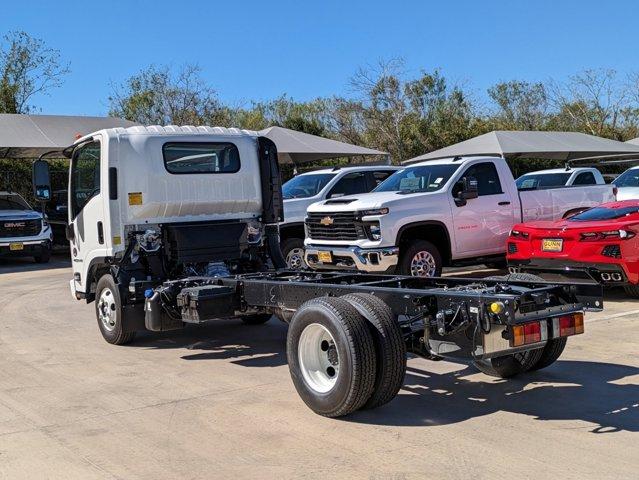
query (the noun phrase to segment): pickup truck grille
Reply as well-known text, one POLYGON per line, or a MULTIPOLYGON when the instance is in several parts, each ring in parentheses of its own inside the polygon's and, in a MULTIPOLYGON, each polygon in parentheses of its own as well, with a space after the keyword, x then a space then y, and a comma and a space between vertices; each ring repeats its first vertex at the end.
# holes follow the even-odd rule
POLYGON ((317 240, 354 240, 367 238, 364 228, 360 220, 356 218, 355 214, 351 212, 337 212, 333 213, 309 213, 306 219, 307 234, 309 238, 317 240))
POLYGON ((20 237, 35 236, 39 234, 42 226, 40 219, 28 220, 10 220, 0 220, 0 238, 7 238, 20 237))

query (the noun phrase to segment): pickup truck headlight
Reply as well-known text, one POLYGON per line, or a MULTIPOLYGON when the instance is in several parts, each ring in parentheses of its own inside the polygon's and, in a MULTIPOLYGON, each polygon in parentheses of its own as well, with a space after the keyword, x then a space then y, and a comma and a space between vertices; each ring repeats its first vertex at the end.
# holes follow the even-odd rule
POLYGON ((389 213, 389 209, 388 207, 384 207, 384 208, 365 210, 361 211, 360 214, 362 217, 365 216, 371 216, 384 215, 389 213))

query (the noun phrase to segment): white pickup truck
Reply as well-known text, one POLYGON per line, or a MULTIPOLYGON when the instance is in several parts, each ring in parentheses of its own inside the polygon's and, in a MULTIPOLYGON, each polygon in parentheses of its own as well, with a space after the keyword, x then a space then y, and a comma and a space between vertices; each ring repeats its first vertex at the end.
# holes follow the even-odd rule
POLYGON ((524 190, 554 188, 566 186, 578 186, 601 184, 606 184, 605 180, 600 171, 592 167, 581 167, 573 168, 563 168, 542 170, 528 173, 516 179, 516 183, 519 190, 524 190))
POLYGON ((310 268, 316 269, 357 270, 369 272, 394 272, 416 276, 438 276, 443 266, 462 264, 500 264, 504 258, 507 237, 513 225, 524 221, 557 219, 582 209, 615 199, 612 185, 592 185, 540 190, 518 191, 511 172, 505 160, 499 157, 474 157, 448 158, 417 163, 395 173, 371 193, 326 200, 309 206, 306 222, 305 259, 310 268))
POLYGON ((304 223, 308 206, 319 201, 331 198, 336 198, 348 195, 370 192, 399 168, 391 166, 370 166, 338 167, 315 170, 298 175, 290 179, 282 186, 284 202, 284 220, 280 225, 281 249, 289 268, 295 269, 304 268, 304 223))

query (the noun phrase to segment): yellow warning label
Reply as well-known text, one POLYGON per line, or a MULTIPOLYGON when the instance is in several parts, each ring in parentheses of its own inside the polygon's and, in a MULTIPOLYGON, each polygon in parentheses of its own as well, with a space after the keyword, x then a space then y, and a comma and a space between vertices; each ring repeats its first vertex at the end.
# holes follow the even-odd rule
POLYGON ((128 193, 128 202, 130 206, 138 205, 142 205, 143 203, 143 196, 141 192, 130 192, 132 193, 128 193))
POLYGON ((119 236, 114 236, 113 239, 113 245, 120 245, 121 243, 121 237, 119 236))

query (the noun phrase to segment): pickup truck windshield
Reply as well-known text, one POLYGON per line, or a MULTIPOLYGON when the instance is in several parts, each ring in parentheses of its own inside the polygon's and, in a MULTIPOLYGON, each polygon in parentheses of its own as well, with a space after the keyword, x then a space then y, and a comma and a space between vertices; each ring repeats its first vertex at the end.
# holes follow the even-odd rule
POLYGON ((568 219, 570 221, 594 221, 618 219, 639 212, 639 207, 635 206, 630 207, 616 208, 595 207, 573 216, 568 219))
POLYGON ((639 169, 630 169, 623 173, 612 182, 615 186, 620 187, 639 187, 639 169))
POLYGON ((408 167, 393 174, 376 188, 374 192, 390 192, 394 191, 406 193, 427 192, 431 192, 441 189, 447 182, 459 167, 459 164, 436 164, 434 165, 428 165, 408 167))
POLYGON ((283 199, 304 198, 311 197, 319 193, 336 174, 321 174, 301 175, 293 178, 282 185, 283 199))
POLYGON ((0 210, 31 210, 30 206, 18 195, 9 195, 0 197, 0 210))
POLYGON ((516 183, 518 190, 529 190, 547 188, 560 187, 564 186, 570 177, 571 173, 528 174, 520 177, 516 180, 516 183))

